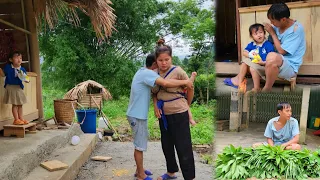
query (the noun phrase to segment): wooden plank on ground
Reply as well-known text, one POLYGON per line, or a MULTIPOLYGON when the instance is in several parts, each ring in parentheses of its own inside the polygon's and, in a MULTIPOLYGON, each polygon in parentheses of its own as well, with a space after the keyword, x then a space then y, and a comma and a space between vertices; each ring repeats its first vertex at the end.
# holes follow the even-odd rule
POLYGON ((98 161, 105 161, 105 162, 110 160, 113 158, 111 157, 99 156, 98 156, 91 157, 91 160, 98 161))
POLYGON ((309 107, 310 91, 310 87, 304 87, 303 90, 302 103, 301 107, 300 124, 300 138, 299 140, 300 144, 304 144, 306 140, 306 131, 307 127, 308 111, 309 107))
POLYGON ((51 160, 53 161, 49 161, 41 163, 40 166, 48 170, 48 171, 52 171, 50 172, 60 170, 68 168, 68 165, 57 160, 51 160))

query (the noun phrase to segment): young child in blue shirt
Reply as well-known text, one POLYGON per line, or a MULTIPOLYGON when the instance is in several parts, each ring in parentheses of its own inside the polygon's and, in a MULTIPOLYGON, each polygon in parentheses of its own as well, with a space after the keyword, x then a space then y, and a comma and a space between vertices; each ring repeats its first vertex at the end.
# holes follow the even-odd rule
MULTIPOLYGON (((243 56, 252 60, 254 59, 256 55, 259 55, 261 59, 257 62, 254 63, 264 66, 266 63, 266 58, 268 53, 273 52, 275 51, 272 43, 266 39, 266 33, 262 24, 256 23, 257 24, 252 24, 249 28, 250 37, 251 37, 253 41, 249 43, 243 51, 243 56)), ((243 86, 247 85, 246 84, 245 76, 249 69, 254 83, 254 91, 259 91, 260 89, 260 75, 246 63, 242 63, 240 67, 240 72, 236 77, 224 79, 224 83, 227 85, 237 88, 240 86, 239 88, 241 89, 245 89, 243 86)))
POLYGON ((292 113, 291 107, 289 103, 281 103, 277 105, 277 109, 279 116, 271 119, 269 121, 265 130, 264 136, 267 138, 267 142, 254 144, 253 147, 256 147, 262 145, 267 145, 274 146, 276 145, 281 146, 286 149, 295 150, 300 150, 301 146, 298 144, 299 140, 299 133, 300 135, 298 122, 295 118, 291 117, 292 113))
POLYGON ((275 52, 274 47, 272 43, 266 39, 265 34, 264 26, 261 24, 257 23, 252 25, 251 25, 249 29, 250 35, 253 40, 253 41, 248 44, 245 49, 243 53, 244 56, 249 58, 252 60, 253 60, 255 55, 259 54, 260 58, 261 56, 261 61, 257 62, 257 63, 261 65, 265 65, 267 54, 270 52, 275 52))
POLYGON ((25 68, 21 67, 22 59, 22 55, 20 52, 16 51, 10 55, 9 60, 10 63, 6 64, 3 71, 0 67, 0 76, 5 77, 5 82, 4 86, 5 90, 3 101, 4 101, 4 104, 12 104, 12 112, 14 119, 13 125, 22 125, 30 123, 28 121, 23 119, 23 116, 22 105, 26 103, 27 102, 26 97, 23 91, 24 87, 22 80, 24 80, 26 76, 26 72, 25 68))

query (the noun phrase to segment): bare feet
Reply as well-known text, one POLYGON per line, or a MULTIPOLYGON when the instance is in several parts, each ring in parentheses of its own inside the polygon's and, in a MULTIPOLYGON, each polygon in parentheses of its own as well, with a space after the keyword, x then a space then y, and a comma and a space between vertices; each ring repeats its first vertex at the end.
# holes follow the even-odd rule
POLYGON ((189 121, 192 126, 195 126, 197 123, 192 119, 189 120, 189 121))
POLYGON ((271 92, 271 89, 268 89, 264 87, 262 90, 262 92, 271 92))
POLYGON ((238 86, 239 86, 239 80, 237 76, 232 78, 231 77, 231 81, 233 85, 238 86))
POLYGON ((144 180, 147 176, 144 172, 143 174, 137 174, 136 179, 140 180, 144 180))

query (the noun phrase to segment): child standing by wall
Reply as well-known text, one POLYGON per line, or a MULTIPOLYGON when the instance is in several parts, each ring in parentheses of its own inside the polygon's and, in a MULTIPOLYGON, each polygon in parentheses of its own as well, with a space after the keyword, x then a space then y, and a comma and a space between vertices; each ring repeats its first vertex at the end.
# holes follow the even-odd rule
POLYGON ((20 52, 16 51, 11 54, 9 58, 10 63, 5 66, 3 71, 0 67, 0 75, 4 77, 6 77, 5 80, 4 88, 6 89, 5 92, 3 102, 5 104, 12 104, 12 112, 14 119, 13 125, 22 125, 30 123, 28 121, 23 119, 23 116, 22 105, 26 103, 26 97, 23 91, 24 87, 23 82, 21 81, 26 81, 26 71, 22 66, 21 68, 22 59, 22 55, 20 52))

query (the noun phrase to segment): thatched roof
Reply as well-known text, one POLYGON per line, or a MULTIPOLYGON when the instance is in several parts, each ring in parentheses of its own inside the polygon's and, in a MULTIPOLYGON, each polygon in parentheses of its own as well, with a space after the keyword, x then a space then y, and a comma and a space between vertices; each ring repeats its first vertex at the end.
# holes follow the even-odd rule
POLYGON ((50 28, 53 28, 56 23, 57 23, 59 14, 64 15, 68 14, 72 19, 75 24, 79 24, 79 19, 76 13, 75 8, 79 9, 89 16, 94 29, 98 37, 102 39, 111 36, 112 30, 115 30, 114 25, 116 17, 113 13, 114 9, 109 6, 113 3, 109 0, 33 0, 34 7, 34 11, 37 18, 38 24, 43 16, 50 28))
POLYGON ((107 100, 112 99, 112 96, 109 91, 100 84, 94 81, 90 80, 83 82, 77 85, 66 93, 64 97, 64 99, 68 99, 77 100, 81 99, 83 96, 87 94, 88 88, 92 87, 93 88, 97 88, 101 90, 101 93, 103 97, 103 99, 107 100))

